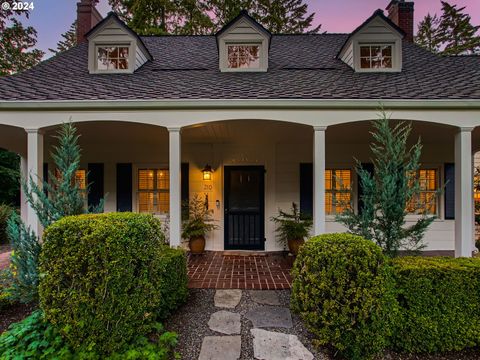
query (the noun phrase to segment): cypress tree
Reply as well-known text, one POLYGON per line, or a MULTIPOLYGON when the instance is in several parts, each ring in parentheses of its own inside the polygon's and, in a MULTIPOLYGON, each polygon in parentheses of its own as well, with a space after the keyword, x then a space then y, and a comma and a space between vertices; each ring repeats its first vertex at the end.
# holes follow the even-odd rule
POLYGON ((74 21, 71 25, 68 31, 60 35, 63 39, 64 40, 60 40, 57 44, 57 49, 49 49, 52 53, 57 54, 68 50, 72 48, 77 45, 76 32, 76 21, 74 21))
POLYGON ((427 14, 423 20, 419 23, 417 35, 415 37, 415 43, 424 48, 434 53, 439 53, 441 41, 438 27, 440 22, 436 15, 431 16, 430 14, 427 14))

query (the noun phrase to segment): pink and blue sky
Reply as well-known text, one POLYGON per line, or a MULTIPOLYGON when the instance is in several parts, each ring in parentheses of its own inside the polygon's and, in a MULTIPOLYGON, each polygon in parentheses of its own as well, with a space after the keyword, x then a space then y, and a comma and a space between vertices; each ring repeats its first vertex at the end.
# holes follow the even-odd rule
MULTIPOLYGON (((322 31, 343 33, 350 32, 359 25, 377 9, 385 9, 390 0, 305 0, 309 5, 309 12, 315 12, 315 24, 322 24, 322 31)), ((76 16, 76 4, 79 0, 29 0, 34 2, 35 9, 31 12, 30 19, 25 22, 32 25, 38 30, 38 46, 48 53, 48 48, 55 48, 57 42, 60 38, 60 34, 68 29, 76 16)), ((428 13, 435 13, 440 14, 441 4, 440 0, 416 0, 415 5, 415 22, 418 23, 428 13)), ((470 14, 474 25, 480 25, 480 0, 450 0, 450 3, 466 7, 466 12, 470 14)), ((110 10, 107 0, 100 0, 98 8, 102 15, 106 15, 110 10)))

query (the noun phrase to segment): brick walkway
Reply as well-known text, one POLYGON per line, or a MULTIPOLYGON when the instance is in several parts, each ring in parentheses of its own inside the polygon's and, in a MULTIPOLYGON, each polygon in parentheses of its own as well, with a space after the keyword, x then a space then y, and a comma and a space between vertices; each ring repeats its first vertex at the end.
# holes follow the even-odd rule
POLYGON ((226 255, 222 252, 206 252, 205 254, 199 255, 189 255, 188 264, 189 286, 191 288, 239 289, 289 289, 291 286, 291 277, 290 272, 293 261, 291 257, 276 254, 262 255, 226 255))

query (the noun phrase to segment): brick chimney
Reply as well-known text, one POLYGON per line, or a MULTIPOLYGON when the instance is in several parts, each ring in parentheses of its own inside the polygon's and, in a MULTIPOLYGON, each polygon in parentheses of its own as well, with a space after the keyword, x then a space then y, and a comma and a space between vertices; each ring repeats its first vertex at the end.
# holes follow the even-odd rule
POLYGON ((77 45, 87 41, 85 35, 98 23, 103 19, 101 15, 96 8, 93 0, 82 0, 77 3, 77 24, 76 29, 77 45))
POLYGON ((405 40, 413 42, 414 38, 414 2, 402 0, 392 0, 389 4, 386 9, 388 12, 388 17, 399 27, 405 32, 405 40))

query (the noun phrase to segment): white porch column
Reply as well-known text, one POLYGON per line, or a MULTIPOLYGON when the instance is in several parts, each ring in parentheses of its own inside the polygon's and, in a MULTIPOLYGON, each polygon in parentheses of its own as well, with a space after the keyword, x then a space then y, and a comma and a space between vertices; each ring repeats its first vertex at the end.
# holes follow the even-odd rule
POLYGON ((472 136, 471 134, 472 128, 460 128, 455 137, 455 257, 471 257, 473 246, 473 204, 472 200, 473 196, 473 180, 472 157, 472 136))
POLYGON ((314 152, 313 156, 314 160, 313 166, 314 182, 314 201, 313 205, 314 225, 314 234, 317 235, 325 233, 325 161, 325 137, 326 127, 322 126, 316 126, 314 129, 314 152))
MULTIPOLYGON (((43 133, 37 129, 26 129, 27 135, 27 179, 32 178, 37 184, 41 184, 43 177, 43 133)), ((41 225, 35 212, 31 206, 28 206, 27 211, 27 225, 38 234, 41 234, 41 225)))
POLYGON ((22 183, 24 179, 27 179, 28 173, 28 167, 27 158, 23 156, 21 156, 20 161, 20 176, 21 180, 20 187, 20 213, 22 221, 26 224, 28 223, 28 208, 27 201, 24 190, 23 189, 22 183))
POLYGON ((169 238, 171 247, 176 247, 180 246, 181 240, 181 144, 180 127, 168 128, 169 134, 169 162, 170 184, 170 217, 169 232, 170 230, 169 238))

